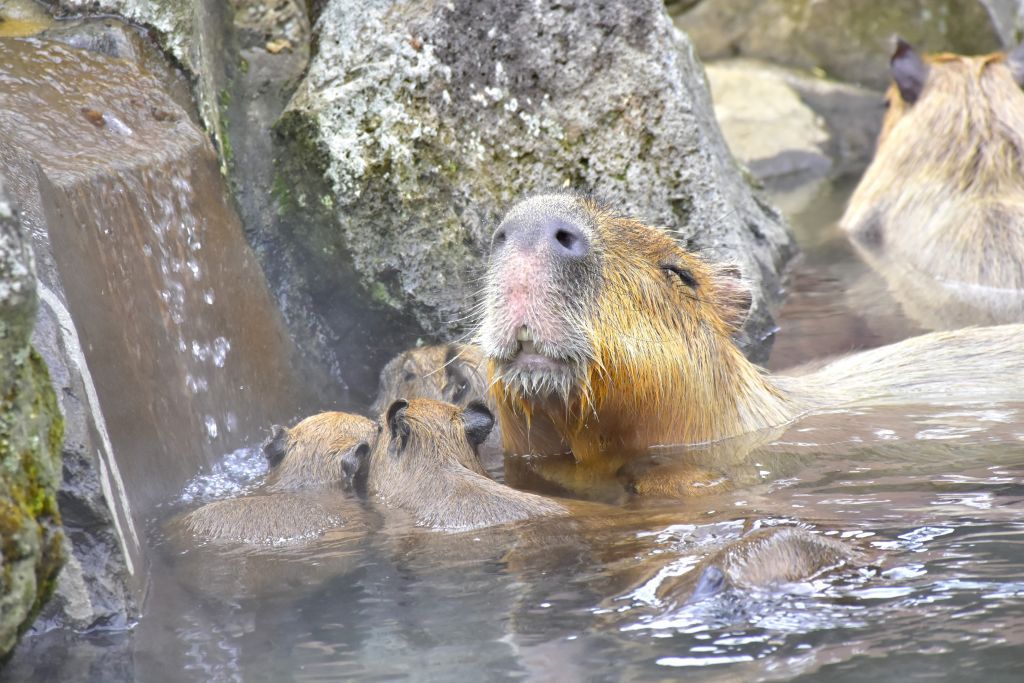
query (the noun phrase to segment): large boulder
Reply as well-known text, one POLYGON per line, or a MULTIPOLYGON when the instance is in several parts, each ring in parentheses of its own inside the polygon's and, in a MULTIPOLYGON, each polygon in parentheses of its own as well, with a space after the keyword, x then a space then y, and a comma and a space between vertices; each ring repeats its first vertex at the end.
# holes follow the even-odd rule
POLYGON ((29 344, 36 308, 34 268, 26 237, 11 205, 8 201, 0 177, 0 662, 4 659, 52 593, 63 561, 62 538, 56 495, 61 479, 62 422, 45 364, 29 344))
POLYGON ((893 33, 897 33, 925 52, 946 51, 971 54, 992 52, 1013 43, 1019 24, 1020 3, 1013 0, 863 0, 854 3, 844 0, 705 0, 695 3, 683 3, 675 23, 689 34, 702 58, 752 57, 787 66, 821 70, 831 77, 881 89, 889 82, 888 63, 893 33))
POLYGON ((657 0, 590 2, 510 2, 494 0, 429 3, 389 0, 328 0, 313 30, 315 50, 306 76, 277 127, 290 161, 278 190, 294 204, 315 207, 324 223, 310 222, 291 235, 309 254, 300 267, 315 275, 320 289, 349 299, 367 297, 413 319, 429 335, 448 339, 472 327, 474 301, 492 230, 504 209, 526 194, 564 187, 590 192, 647 221, 678 229, 681 242, 712 257, 737 261, 755 289, 755 307, 748 329, 758 340, 772 329, 768 305, 779 284, 778 273, 792 252, 791 239, 779 214, 753 192, 728 152, 714 118, 703 71, 689 40, 675 28, 657 0))

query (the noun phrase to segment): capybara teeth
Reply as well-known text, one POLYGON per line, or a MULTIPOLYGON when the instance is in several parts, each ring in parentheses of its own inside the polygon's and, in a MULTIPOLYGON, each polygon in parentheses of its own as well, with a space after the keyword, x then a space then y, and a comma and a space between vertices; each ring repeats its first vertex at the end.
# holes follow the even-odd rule
POLYGON ((532 333, 526 325, 522 325, 519 329, 517 333, 517 341, 522 342, 531 342, 535 341, 534 337, 532 333))

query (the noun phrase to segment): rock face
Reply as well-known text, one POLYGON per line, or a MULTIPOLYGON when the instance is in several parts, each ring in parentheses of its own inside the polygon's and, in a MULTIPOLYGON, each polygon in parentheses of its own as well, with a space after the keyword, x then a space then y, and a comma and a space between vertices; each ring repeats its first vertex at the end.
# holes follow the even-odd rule
POLYGON ((892 36, 895 31, 923 52, 946 51, 967 54, 987 53, 1014 43, 1014 28, 1020 25, 1020 2, 993 0, 863 0, 856 2, 832 0, 704 0, 676 16, 676 24, 689 34, 702 58, 753 57, 792 67, 822 70, 831 77, 882 89, 889 81, 888 63, 892 36))
POLYGON ((310 260, 302 266, 319 275, 321 287, 356 298, 363 289, 376 301, 413 316, 427 334, 448 339, 467 327, 490 236, 503 210, 526 194, 565 187, 589 192, 646 221, 676 228, 685 246, 738 262, 755 288, 755 308, 747 330, 759 338, 772 328, 767 304, 778 285, 778 272, 791 253, 791 240, 779 215, 754 195, 731 158, 715 122, 702 69, 687 38, 674 29, 660 1, 507 3, 499 1, 435 3, 329 0, 314 28, 315 51, 307 74, 276 128, 298 163, 288 185, 307 189, 304 202, 317 206, 334 224, 297 232, 293 239, 309 244, 310 260), (321 187, 294 181, 303 165, 328 179, 321 187), (349 256, 358 281, 342 266, 349 256))
POLYGON ((20 633, 29 626, 52 592, 64 557, 56 492, 61 480, 60 456, 63 426, 45 364, 29 344, 36 307, 34 271, 27 240, 7 198, 0 178, 0 662, 11 651, 20 633))
POLYGON ((738 59, 710 63, 706 68, 711 88, 716 116, 732 153, 761 181, 770 189, 789 188, 807 181, 861 172, 870 162, 884 111, 884 99, 881 93, 856 86, 816 77, 812 74, 752 60, 738 59))

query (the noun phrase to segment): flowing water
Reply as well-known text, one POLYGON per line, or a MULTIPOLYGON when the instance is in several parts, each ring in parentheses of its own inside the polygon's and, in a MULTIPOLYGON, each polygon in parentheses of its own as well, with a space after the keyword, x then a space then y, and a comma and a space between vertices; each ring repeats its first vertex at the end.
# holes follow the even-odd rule
MULTIPOLYGON (((254 445, 257 425, 286 411, 274 385, 288 380, 287 351, 259 336, 276 317, 259 280, 238 282, 253 266, 217 242, 241 233, 228 210, 215 222, 197 209, 223 206, 213 158, 203 142, 197 167, 172 160, 78 184, 71 167, 82 155, 40 160, 43 201, 68 233, 55 235, 69 306, 81 328, 90 367, 107 368, 98 381, 116 456, 145 524, 150 574, 143 615, 131 634, 73 634, 47 658, 17 659, 1 674, 11 680, 284 681, 410 678, 416 680, 821 680, 1023 680, 1024 660, 1024 402, 847 410, 799 422, 766 451, 743 458, 734 491, 667 505, 636 506, 584 530, 555 522, 455 534, 422 530, 391 510, 350 499, 354 522, 308 544, 253 549, 198 546, 162 531, 161 518, 200 503, 248 491, 259 483, 266 467, 254 445), (863 553, 863 562, 807 582, 754 592, 729 591, 693 604, 657 589, 685 582, 705 554, 757 527, 801 525, 848 541, 863 553), (103 647, 117 638, 131 638, 130 657, 103 658, 103 647), (110 211, 125 221, 100 221, 110 211)), ((773 369, 900 339, 923 331, 833 226, 851 183, 828 186, 794 221, 805 254, 795 267, 771 360, 773 369)), ((103 104, 75 102, 83 135, 108 135, 111 155, 124 131, 169 124, 149 107, 116 106, 116 87, 103 104), (132 119, 121 111, 146 111, 152 120, 132 119)), ((50 60, 67 59, 66 48, 0 40, 5 55, 18 54, 20 72, 50 82, 32 62, 41 50, 50 60)), ((7 111, 30 109, 1 72, 0 97, 7 111)), ((47 126, 19 128, 22 135, 59 134, 63 122, 55 115, 47 126)), ((84 81, 111 67, 86 64, 78 78, 84 81)), ((45 89, 31 95, 44 103, 45 89)))

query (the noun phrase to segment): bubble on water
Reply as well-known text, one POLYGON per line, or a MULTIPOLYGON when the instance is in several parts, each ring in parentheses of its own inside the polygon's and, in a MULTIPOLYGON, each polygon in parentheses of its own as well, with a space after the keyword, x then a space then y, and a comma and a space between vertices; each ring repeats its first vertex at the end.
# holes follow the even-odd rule
POLYGON ((207 433, 210 439, 216 439, 218 435, 218 425, 216 420, 214 417, 207 415, 204 420, 207 433))
POLYGON ((212 355, 215 366, 219 368, 223 367, 228 353, 230 350, 230 343, 225 337, 218 337, 213 341, 212 355))
POLYGON ((268 463, 259 447, 253 446, 239 449, 225 455, 222 460, 213 465, 209 472, 200 474, 192 478, 184 488, 180 496, 180 501, 185 503, 204 502, 225 497, 238 495, 254 488, 268 469, 268 463))

